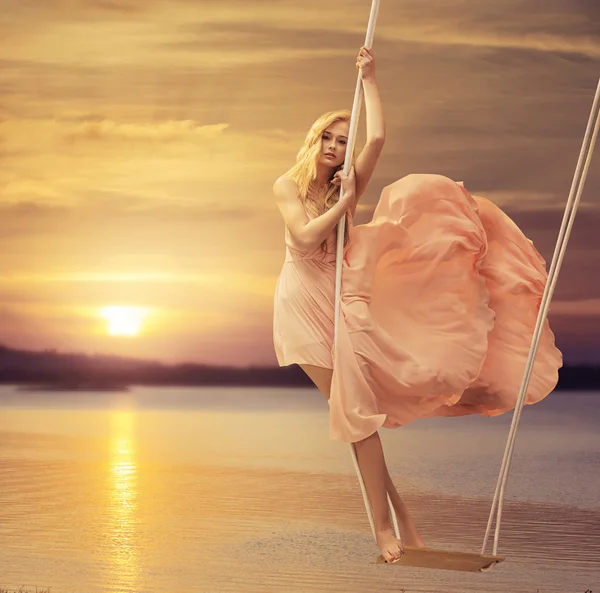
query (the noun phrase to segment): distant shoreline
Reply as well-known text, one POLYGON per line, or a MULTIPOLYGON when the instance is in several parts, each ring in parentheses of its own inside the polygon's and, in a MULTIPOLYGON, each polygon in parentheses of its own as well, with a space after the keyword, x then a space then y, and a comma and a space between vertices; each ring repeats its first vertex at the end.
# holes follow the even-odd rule
MULTIPOLYGON (((184 363, 168 365, 157 361, 136 359, 114 356, 59 353, 53 350, 38 352, 12 349, 0 344, 0 384, 20 385, 20 391, 122 391, 134 386, 174 387, 178 386, 269 387, 312 387, 313 383, 297 364, 285 367, 271 366, 228 367, 193 363, 184 363)), ((566 365, 559 370, 559 380, 556 390, 582 391, 600 390, 600 365, 566 365)))
MULTIPOLYGON (((114 393, 129 392, 136 387, 163 388, 175 387, 180 388, 207 388, 211 387, 222 388, 230 387, 247 388, 264 388, 268 389, 285 388, 291 388, 308 389, 315 388, 314 384, 300 385, 246 385, 238 384, 234 385, 214 384, 200 384, 170 385, 162 384, 158 385, 136 384, 117 386, 108 386, 104 387, 94 386, 62 386, 59 384, 37 385, 22 385, 11 383, 6 383, 0 382, 0 385, 15 386, 17 391, 27 393, 27 392, 42 393, 68 392, 103 393, 114 393)), ((573 392, 583 394, 596 394, 600 395, 600 388, 591 387, 585 388, 557 388, 552 392, 573 392)))
POLYGON ((16 387, 17 391, 28 392, 40 392, 73 391, 84 391, 88 392, 92 391, 107 392, 114 392, 129 391, 131 387, 130 385, 111 385, 79 384, 75 385, 71 384, 52 383, 48 384, 33 384, 17 385, 16 387))

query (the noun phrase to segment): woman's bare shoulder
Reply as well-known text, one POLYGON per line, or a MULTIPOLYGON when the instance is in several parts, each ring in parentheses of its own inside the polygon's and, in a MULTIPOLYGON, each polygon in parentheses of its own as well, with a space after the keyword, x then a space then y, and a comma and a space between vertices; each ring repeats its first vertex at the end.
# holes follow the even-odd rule
POLYGON ((296 182, 292 179, 286 175, 282 175, 275 181, 273 186, 273 190, 276 196, 281 197, 297 197, 298 193, 298 187, 296 182))

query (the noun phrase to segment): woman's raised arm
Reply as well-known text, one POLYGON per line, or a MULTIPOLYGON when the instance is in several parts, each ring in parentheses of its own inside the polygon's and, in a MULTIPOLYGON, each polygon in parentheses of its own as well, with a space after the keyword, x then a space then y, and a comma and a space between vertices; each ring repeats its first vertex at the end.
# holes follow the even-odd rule
POLYGON ((355 166, 356 178, 356 199, 351 208, 353 215, 358 201, 364 192, 372 175, 385 142, 385 125, 380 96, 375 76, 375 70, 374 57, 371 50, 362 47, 357 58, 357 66, 360 70, 364 94, 366 117, 366 125, 367 137, 365 146, 356 160, 355 166))

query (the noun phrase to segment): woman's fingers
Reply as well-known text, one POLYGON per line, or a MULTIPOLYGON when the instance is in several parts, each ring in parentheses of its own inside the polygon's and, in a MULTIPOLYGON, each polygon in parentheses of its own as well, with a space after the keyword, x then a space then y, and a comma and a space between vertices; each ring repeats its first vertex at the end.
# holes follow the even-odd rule
POLYGON ((370 54, 361 52, 357 57, 356 61, 356 65, 358 69, 359 68, 366 64, 371 63, 373 60, 373 56, 370 54))
POLYGON ((356 59, 356 68, 359 69, 361 78, 363 80, 370 78, 374 75, 375 61, 374 57, 371 50, 363 46, 360 49, 356 59))

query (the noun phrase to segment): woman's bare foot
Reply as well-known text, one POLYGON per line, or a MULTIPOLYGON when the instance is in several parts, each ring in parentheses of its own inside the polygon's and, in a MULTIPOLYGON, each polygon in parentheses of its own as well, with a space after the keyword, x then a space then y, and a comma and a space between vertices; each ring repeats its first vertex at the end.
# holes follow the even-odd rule
POLYGON ((403 556, 404 552, 402 544, 395 536, 392 528, 391 528, 376 532, 376 541, 383 557, 388 563, 392 563, 398 560, 403 556))

